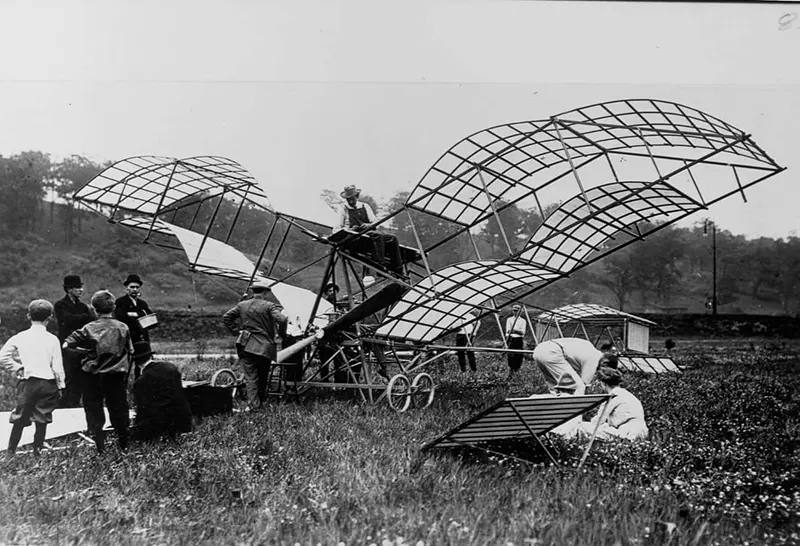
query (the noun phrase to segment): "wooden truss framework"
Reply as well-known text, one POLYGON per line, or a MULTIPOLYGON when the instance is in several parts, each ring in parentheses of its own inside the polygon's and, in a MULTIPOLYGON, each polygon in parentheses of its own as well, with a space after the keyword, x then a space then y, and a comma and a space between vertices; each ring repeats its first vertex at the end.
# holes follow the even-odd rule
MULTIPOLYGON (((558 465, 556 460, 544 444, 541 437, 555 428, 605 402, 611 397, 605 394, 571 396, 539 395, 528 398, 508 398, 482 411, 433 440, 423 445, 421 449, 422 453, 438 448, 468 447, 511 458, 518 458, 492 447, 499 441, 526 438, 530 437, 542 448, 552 462, 558 465)), ((584 461, 591 442, 584 453, 584 461)))
POLYGON ((680 368, 671 357, 663 355, 652 355, 647 351, 633 348, 628 337, 630 324, 637 324, 646 329, 656 323, 603 305, 581 303, 569 305, 541 313, 534 318, 538 327, 537 342, 559 337, 582 337, 597 345, 604 339, 608 339, 619 353, 620 366, 628 370, 655 374, 671 372, 681 373, 680 368))
POLYGON ((621 100, 580 108, 542 120, 501 125, 470 135, 445 152, 423 177, 407 199, 403 212, 416 211, 455 225, 449 236, 422 248, 423 257, 455 238, 492 219, 499 227, 508 251, 503 259, 467 261, 429 272, 391 311, 376 333, 391 338, 431 342, 450 332, 467 310, 478 310, 478 319, 537 291, 627 245, 736 193, 746 200, 746 189, 784 170, 757 145, 748 134, 715 117, 679 104, 653 100, 621 100), (503 222, 502 211, 526 199, 536 202, 544 222, 524 241, 513 240, 503 222), (564 198, 553 212, 546 214, 544 197, 558 191, 564 198))

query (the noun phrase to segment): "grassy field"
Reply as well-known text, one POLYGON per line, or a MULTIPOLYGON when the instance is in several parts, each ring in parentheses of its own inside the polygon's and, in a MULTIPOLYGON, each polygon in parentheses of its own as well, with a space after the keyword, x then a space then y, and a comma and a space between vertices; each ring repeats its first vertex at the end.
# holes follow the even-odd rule
MULTIPOLYGON (((644 403, 652 434, 649 441, 620 445, 596 444, 584 469, 576 470, 580 445, 555 440, 562 469, 472 453, 444 452, 420 458, 419 447, 476 412, 505 397, 543 391, 543 382, 528 361, 521 376, 509 385, 503 359, 481 354, 477 375, 458 375, 454 360, 426 367, 437 382, 437 397, 429 409, 397 414, 385 407, 354 404, 342 393, 328 392, 305 396, 300 402, 275 402, 262 412, 205 419, 197 431, 174 443, 133 446, 125 455, 113 449, 97 458, 89 446, 74 440, 62 441, 37 463, 28 453, 0 466, 0 544, 247 544, 504 545, 797 544, 800 540, 800 493, 798 486, 800 387, 798 346, 756 340, 751 342, 677 342, 676 361, 689 367, 682 376, 628 377, 628 386, 644 403)), ((205 378, 230 361, 206 358, 183 363, 187 378, 205 378)), ((513 446, 530 457, 541 457, 530 441, 513 446)), ((9 390, 0 393, 4 410, 9 408, 9 390)))

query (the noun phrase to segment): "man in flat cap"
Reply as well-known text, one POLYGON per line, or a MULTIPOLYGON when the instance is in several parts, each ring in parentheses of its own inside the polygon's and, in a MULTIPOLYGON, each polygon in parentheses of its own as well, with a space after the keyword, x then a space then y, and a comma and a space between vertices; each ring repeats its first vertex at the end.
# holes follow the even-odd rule
POLYGON ((269 281, 260 280, 253 283, 250 288, 253 294, 253 298, 242 301, 223 315, 223 322, 230 332, 238 336, 236 342, 237 353, 244 372, 248 402, 248 409, 252 411, 262 406, 265 398, 271 362, 277 358, 276 335, 286 336, 288 317, 282 313, 283 306, 265 299, 271 291, 269 281))
MULTIPOLYGON (((139 322, 139 318, 152 314, 147 302, 141 298, 141 289, 143 282, 141 278, 135 274, 129 274, 124 283, 126 291, 126 295, 119 297, 115 302, 115 306, 114 317, 127 326, 130 332, 132 343, 140 341, 145 341, 150 342, 149 333, 139 322)), ((140 373, 140 367, 134 366, 134 378, 138 378, 140 373)))
MULTIPOLYGON (((84 285, 79 275, 66 275, 63 280, 63 286, 66 296, 54 303, 54 312, 57 323, 57 334, 61 345, 71 333, 81 328, 96 318, 92 309, 80 299, 84 292, 84 285)), ((62 357, 66 383, 61 402, 61 406, 66 408, 80 407, 83 390, 83 378, 81 370, 82 353, 66 347, 62 352, 62 357)))
POLYGON ((389 269, 397 276, 404 278, 403 264, 398 240, 396 236, 371 230, 373 223, 377 221, 374 212, 368 204, 358 200, 362 190, 353 185, 348 185, 340 195, 345 199, 345 203, 341 208, 339 215, 339 223, 338 227, 360 232, 368 231, 367 235, 371 238, 373 245, 373 261, 382 266, 387 257, 389 261, 389 269))

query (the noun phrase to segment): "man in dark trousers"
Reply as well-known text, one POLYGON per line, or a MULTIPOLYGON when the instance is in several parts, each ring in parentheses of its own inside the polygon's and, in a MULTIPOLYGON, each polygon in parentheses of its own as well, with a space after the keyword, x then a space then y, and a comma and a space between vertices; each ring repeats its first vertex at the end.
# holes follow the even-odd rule
MULTIPOLYGON (((64 298, 55 302, 54 307, 54 312, 57 322, 57 334, 61 345, 70 334, 95 319, 95 314, 89 306, 80 300, 84 290, 81 278, 77 275, 66 275, 63 281, 64 290, 66 294, 64 298)), ((81 367, 83 354, 72 349, 62 349, 62 357, 66 380, 66 385, 61 402, 61 407, 71 408, 80 406, 83 387, 81 367)))
POLYGON ((183 388, 181 374, 177 367, 172 363, 153 360, 153 352, 149 343, 145 341, 140 341, 134 344, 133 360, 141 369, 141 376, 134 382, 133 390, 136 413, 134 425, 131 431, 133 439, 147 441, 165 438, 175 439, 180 433, 192 432, 192 415, 190 405, 183 388))
POLYGON ((339 213, 339 223, 338 228, 344 228, 360 232, 365 232, 371 238, 373 245, 373 260, 382 267, 385 259, 389 259, 389 269, 397 276, 405 278, 399 243, 396 236, 389 234, 375 231, 371 225, 377 220, 374 212, 368 204, 357 201, 361 191, 353 185, 345 187, 341 195, 346 201, 339 213))
MULTIPOLYGON (((130 332, 132 342, 145 341, 150 342, 149 333, 139 322, 139 318, 152 313, 147 303, 141 297, 141 288, 143 283, 140 277, 135 274, 129 274, 124 283, 127 294, 118 298, 115 302, 115 306, 114 317, 127 326, 130 332)), ((140 373, 139 366, 134 366, 134 378, 138 378, 140 373)))
POLYGON ((252 284, 250 288, 253 294, 253 298, 242 301, 223 315, 223 322, 230 332, 238 336, 236 343, 237 353, 244 372, 248 402, 248 411, 253 411, 262 406, 265 398, 271 362, 277 358, 276 334, 285 337, 288 319, 282 312, 282 306, 267 300, 266 296, 271 291, 269 281, 261 280, 252 284))

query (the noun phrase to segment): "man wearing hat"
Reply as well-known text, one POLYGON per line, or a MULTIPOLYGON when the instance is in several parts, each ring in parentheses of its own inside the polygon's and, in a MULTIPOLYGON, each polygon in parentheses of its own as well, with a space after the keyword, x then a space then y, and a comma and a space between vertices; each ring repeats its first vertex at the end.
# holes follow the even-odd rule
MULTIPOLYGON (((521 317, 522 307, 518 304, 512 305, 512 314, 506 319, 505 330, 506 342, 508 349, 517 350, 522 350, 524 347, 524 337, 526 330, 526 323, 523 317, 521 317)), ((523 359, 523 353, 508 353, 509 379, 517 373, 521 367, 523 359)))
MULTIPOLYGON (((57 323, 57 334, 61 345, 69 335, 95 319, 95 315, 90 307, 80 299, 84 291, 82 279, 77 275, 66 275, 63 280, 63 285, 66 296, 54 303, 54 312, 57 323)), ((82 353, 66 347, 62 352, 62 357, 65 374, 66 385, 61 402, 61 407, 80 407, 83 385, 81 369, 82 353)))
POLYGON ((250 286, 254 297, 240 302, 222 316, 223 324, 235 335, 239 334, 236 341, 237 353, 244 372, 249 410, 255 410, 264 403, 271 362, 277 358, 276 334, 285 337, 288 319, 282 312, 283 306, 265 299, 271 291, 269 282, 265 280, 258 280, 250 286))
MULTIPOLYGON (((374 212, 368 204, 358 201, 361 191, 353 185, 348 185, 340 195, 347 201, 341 208, 339 215, 339 229, 348 229, 360 232, 370 230, 371 226, 377 220, 374 212)), ((396 236, 371 230, 368 234, 373 244, 373 260, 378 264, 383 266, 385 258, 389 258, 389 269, 396 275, 404 277, 403 264, 398 240, 396 236)))
MULTIPOLYGON (((115 309, 114 314, 115 318, 128 326, 133 344, 139 341, 150 341, 149 334, 147 330, 141 326, 138 319, 143 316, 153 314, 148 305, 140 296, 143 282, 139 276, 135 274, 129 274, 124 283, 126 291, 126 295, 122 296, 115 301, 115 309)), ((134 369, 134 377, 139 378, 140 370, 137 365, 134 369)))
POLYGON ((131 434, 134 439, 146 441, 165 437, 174 438, 181 433, 192 431, 192 416, 190 404, 183 388, 181 374, 178 368, 172 363, 154 360, 150 344, 146 341, 140 341, 134 344, 133 361, 141 370, 141 375, 133 384, 134 403, 136 408, 136 415, 131 434))

